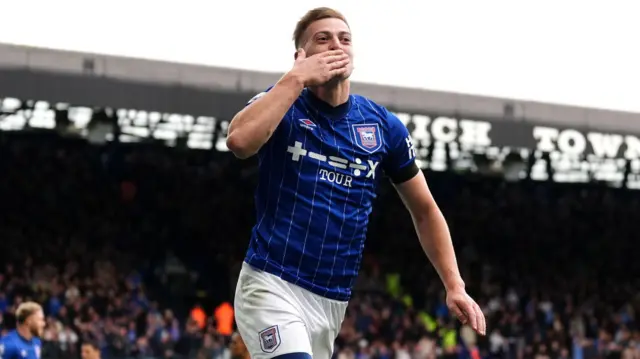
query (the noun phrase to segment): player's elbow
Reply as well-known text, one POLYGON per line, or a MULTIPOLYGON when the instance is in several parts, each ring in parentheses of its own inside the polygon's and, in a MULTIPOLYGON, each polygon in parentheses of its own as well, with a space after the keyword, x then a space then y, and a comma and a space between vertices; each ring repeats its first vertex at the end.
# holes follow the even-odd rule
POLYGON ((241 135, 236 131, 230 133, 227 137, 226 142, 227 147, 237 158, 242 159, 246 159, 252 156, 256 153, 256 149, 252 148, 251 144, 245 137, 241 135))

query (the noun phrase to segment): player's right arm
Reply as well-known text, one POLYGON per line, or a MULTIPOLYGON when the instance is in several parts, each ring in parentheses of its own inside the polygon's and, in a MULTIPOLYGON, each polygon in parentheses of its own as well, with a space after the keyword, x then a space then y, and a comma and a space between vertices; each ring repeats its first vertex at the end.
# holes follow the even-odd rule
POLYGON ((228 148, 237 157, 243 159, 253 156, 267 142, 284 116, 299 96, 304 87, 302 79, 294 73, 288 72, 270 90, 254 97, 246 107, 235 115, 230 124, 226 143, 228 148))
POLYGON ((306 57, 304 50, 300 49, 297 54, 295 63, 291 71, 285 74, 271 90, 254 98, 247 106, 235 115, 230 124, 226 143, 231 152, 238 158, 244 159, 256 154, 269 139, 279 124, 305 87, 323 84, 336 76, 342 75, 346 71, 349 58, 342 50, 329 51, 306 57))

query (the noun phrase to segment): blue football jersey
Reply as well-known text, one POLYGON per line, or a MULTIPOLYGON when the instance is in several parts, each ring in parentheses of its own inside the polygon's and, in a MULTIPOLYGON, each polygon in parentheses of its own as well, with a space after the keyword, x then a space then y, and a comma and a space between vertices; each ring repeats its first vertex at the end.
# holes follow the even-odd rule
POLYGON ((7 335, 0 339, 0 359, 40 359, 41 355, 41 342, 39 338, 33 338, 29 340, 22 337, 17 331, 13 330, 7 334, 7 335))
MULTIPOLYGON (((334 108, 318 98, 306 88, 289 110, 269 140, 259 151, 259 179, 255 197, 256 220, 245 261, 254 267, 272 274, 324 297, 344 301, 349 299, 352 286, 358 275, 372 203, 382 176, 387 174, 396 184, 416 176, 415 151, 407 129, 399 119, 385 108, 362 96, 351 95, 347 103, 334 108)), ((249 103, 261 97, 259 93, 249 103)))

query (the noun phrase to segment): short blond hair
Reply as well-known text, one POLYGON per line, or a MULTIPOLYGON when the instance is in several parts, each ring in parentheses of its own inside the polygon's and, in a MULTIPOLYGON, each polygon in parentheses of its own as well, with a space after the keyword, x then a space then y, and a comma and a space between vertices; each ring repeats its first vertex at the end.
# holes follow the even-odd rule
POLYGON ((18 307, 16 311, 16 319, 17 323, 22 324, 30 317, 36 313, 43 310, 41 305, 35 302, 28 302, 21 303, 18 307))
POLYGON ((296 49, 299 49, 301 40, 304 33, 311 24, 317 21, 329 18, 336 18, 341 20, 348 24, 344 15, 338 11, 334 9, 326 7, 318 7, 307 12, 298 22, 295 28, 293 35, 293 39, 296 49))

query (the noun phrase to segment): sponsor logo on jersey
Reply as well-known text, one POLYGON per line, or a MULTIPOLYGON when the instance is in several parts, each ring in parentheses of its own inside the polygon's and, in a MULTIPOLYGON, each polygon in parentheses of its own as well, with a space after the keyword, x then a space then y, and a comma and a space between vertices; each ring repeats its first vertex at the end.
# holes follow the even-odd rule
POLYGON ((352 187, 353 177, 358 177, 363 176, 368 179, 375 179, 376 172, 379 162, 371 160, 364 161, 357 157, 351 161, 342 157, 334 156, 329 156, 311 151, 304 148, 301 142, 295 141, 293 146, 288 146, 287 151, 291 156, 291 158, 294 162, 298 162, 305 158, 309 158, 313 160, 325 163, 333 167, 334 171, 326 169, 319 169, 319 178, 324 181, 334 183, 348 187, 352 187))
POLYGON ((356 145, 368 153, 372 153, 376 151, 381 148, 382 144, 380 137, 380 133, 378 124, 353 124, 352 128, 354 132, 356 145))
POLYGON ((278 326, 277 325, 265 329, 260 331, 259 335, 261 348, 263 352, 269 353, 273 353, 279 346, 281 342, 280 337, 278 326))
POLYGON ((409 136, 405 138, 405 140, 408 150, 408 155, 409 159, 412 159, 416 157, 416 150, 412 139, 410 135, 409 136))

